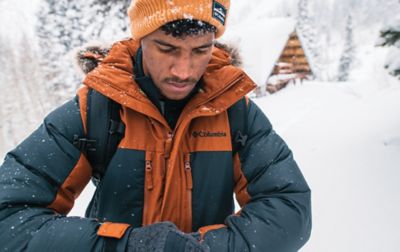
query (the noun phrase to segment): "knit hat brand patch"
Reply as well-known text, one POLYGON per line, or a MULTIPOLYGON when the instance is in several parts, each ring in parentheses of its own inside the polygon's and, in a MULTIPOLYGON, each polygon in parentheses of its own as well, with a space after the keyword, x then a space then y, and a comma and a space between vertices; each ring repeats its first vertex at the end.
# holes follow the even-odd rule
POLYGON ((213 18, 217 19, 222 25, 225 25, 226 16, 227 12, 227 10, 223 5, 218 2, 214 0, 213 1, 213 18))

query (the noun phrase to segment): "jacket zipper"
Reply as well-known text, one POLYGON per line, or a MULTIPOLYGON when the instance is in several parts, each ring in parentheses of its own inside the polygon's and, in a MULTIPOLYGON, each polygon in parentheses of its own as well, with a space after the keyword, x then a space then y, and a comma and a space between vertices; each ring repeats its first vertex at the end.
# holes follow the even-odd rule
POLYGON ((174 137, 173 132, 168 132, 167 137, 167 138, 164 143, 164 158, 167 159, 170 157, 170 153, 172 148, 173 138, 174 137))
POLYGON ((190 162, 190 154, 185 154, 185 158, 184 165, 186 181, 186 186, 188 190, 192 190, 193 186, 192 177, 192 170, 190 162))
MULTIPOLYGON (((183 219, 181 222, 185 230, 191 230, 192 224, 192 191, 193 187, 192 174, 192 170, 190 162, 190 154, 184 154, 184 169, 186 184, 186 193, 181 192, 182 207, 179 212, 179 215, 183 217, 183 219)), ((181 132, 185 128, 184 124, 196 117, 193 113, 189 113, 186 117, 182 117, 182 115, 185 111, 190 111, 194 108, 202 104, 202 103, 195 104, 186 110, 183 111, 172 133, 172 137, 179 136, 178 138, 174 140, 175 144, 181 141, 182 136, 176 134, 178 128, 181 132)), ((241 74, 234 78, 224 89, 219 92, 214 96, 208 99, 203 103, 206 103, 213 98, 231 87, 242 80, 243 80, 244 76, 245 75, 241 74)))
POLYGON ((186 184, 186 188, 185 193, 182 192, 184 196, 183 200, 182 198, 183 204, 183 208, 181 208, 181 214, 180 214, 183 218, 183 226, 188 233, 192 230, 192 191, 193 187, 192 176, 192 170, 190 160, 190 154, 188 153, 184 155, 184 169, 186 184))
POLYGON ((148 190, 152 190, 153 188, 153 172, 152 159, 153 153, 151 152, 146 152, 145 164, 145 168, 146 176, 145 174, 147 188, 148 190))

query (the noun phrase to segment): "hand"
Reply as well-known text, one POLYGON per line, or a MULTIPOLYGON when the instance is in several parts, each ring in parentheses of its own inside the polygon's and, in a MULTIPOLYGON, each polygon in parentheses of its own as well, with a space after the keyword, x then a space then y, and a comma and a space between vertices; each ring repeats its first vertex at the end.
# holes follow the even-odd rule
POLYGON ((127 252, 208 252, 209 250, 208 246, 204 244, 200 244, 196 239, 189 234, 186 234, 178 230, 174 224, 170 222, 161 222, 144 227, 140 228, 136 228, 132 230, 130 234, 128 243, 127 252))

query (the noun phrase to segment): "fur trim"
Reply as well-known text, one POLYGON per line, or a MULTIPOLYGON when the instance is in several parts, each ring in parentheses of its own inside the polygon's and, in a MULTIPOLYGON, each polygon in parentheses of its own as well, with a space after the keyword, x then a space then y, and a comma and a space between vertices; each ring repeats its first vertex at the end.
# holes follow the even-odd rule
POLYGON ((231 59, 231 64, 234 66, 238 67, 242 67, 242 59, 240 55, 238 47, 234 46, 233 44, 229 44, 225 42, 223 43, 216 41, 214 45, 216 47, 225 51, 230 55, 231 59))
MULTIPOLYGON (((87 45, 80 48, 78 48, 76 54, 76 62, 80 70, 85 74, 87 74, 96 68, 104 59, 108 54, 111 47, 110 46, 92 45, 87 45)), ((216 47, 225 51, 230 55, 231 60, 231 64, 237 67, 242 67, 242 60, 238 48, 230 44, 220 42, 216 41, 215 46, 216 47)))
POLYGON ((108 54, 110 49, 110 47, 108 46, 92 45, 87 45, 77 50, 76 57, 76 61, 80 70, 85 74, 87 74, 97 67, 104 59, 108 54))

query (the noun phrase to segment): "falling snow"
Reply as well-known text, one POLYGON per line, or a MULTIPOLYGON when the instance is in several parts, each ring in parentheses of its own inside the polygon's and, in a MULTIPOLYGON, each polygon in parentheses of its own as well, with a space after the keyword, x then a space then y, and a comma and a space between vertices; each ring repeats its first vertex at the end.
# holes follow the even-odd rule
MULTIPOLYGON (((389 68, 400 65, 400 54, 385 48, 375 48, 382 19, 390 19, 392 14, 384 14, 400 12, 396 6, 383 12, 384 8, 394 1, 381 1, 375 0, 358 6, 354 9, 357 28, 355 32, 356 64, 347 82, 339 83, 328 81, 306 81, 300 85, 291 85, 279 93, 254 100, 268 116, 277 131, 285 140, 291 148, 297 161, 313 191, 313 231, 311 239, 301 251, 306 252, 315 252, 360 251, 367 252, 378 251, 393 252, 398 251, 398 229, 400 222, 399 178, 400 150, 400 119, 398 111, 400 107, 400 85, 398 80, 388 75, 385 65, 389 68)), ((41 96, 40 85, 30 89, 20 89, 11 81, 0 81, 2 92, 1 96, 0 152, 2 156, 37 127, 47 111, 45 102, 52 97, 41 96)), ((345 8, 350 1, 327 1, 335 4, 336 10, 316 12, 319 21, 321 41, 325 80, 333 79, 336 74, 338 60, 340 56, 344 26, 341 18, 349 8, 345 8), (328 27, 331 32, 321 29, 328 27)), ((232 2, 232 17, 228 20, 229 25, 228 29, 237 30, 238 36, 252 27, 240 24, 258 24, 264 18, 293 16, 294 1, 253 1, 232 2)), ((0 18, 3 25, 0 29, 0 35, 6 34, 5 28, 15 32, 8 38, 9 44, 15 44, 23 29, 32 30, 28 23, 32 22, 30 15, 25 23, 7 21, 16 19, 12 15, 10 1, 2 1, 2 10, 9 8, 7 12, 1 12, 0 18)), ((73 208, 71 215, 78 215, 82 216, 93 192, 93 187, 90 183, 73 208)), ((257 35, 265 37, 250 41, 249 47, 269 49, 274 42, 274 37, 257 29, 257 35)), ((28 13, 35 1, 14 1, 17 7, 28 13)), ((259 53, 257 57, 246 57, 251 61, 261 64, 273 64, 259 53)), ((251 78, 258 80, 265 72, 255 71, 251 78)), ((29 191, 28 197, 39 198, 41 193, 29 191)), ((24 187, 36 182, 28 178, 24 178, 24 187)), ((314 5, 324 6, 326 1, 313 1, 314 5)), ((37 139, 39 144, 46 144, 51 140, 45 139, 37 139)), ((7 64, 3 64, 4 68, 0 71, 0 77, 4 77, 3 72, 7 64)), ((56 153, 49 152, 48 159, 52 159, 56 153)), ((169 5, 174 6, 174 0, 166 0, 169 5)), ((10 226, 10 230, 19 231, 15 226, 10 226)), ((107 39, 114 38, 111 31, 107 39)), ((20 216, 18 221, 25 221, 24 217, 20 216)), ((15 176, 22 172, 14 170, 15 176)), ((127 184, 127 190, 134 185, 127 184)), ((193 18, 189 13, 185 18, 193 18)), ((207 106, 204 111, 212 111, 207 106)), ((251 248, 256 248, 256 244, 251 244, 251 248)), ((11 63, 12 56, 6 63, 11 63)), ((236 40, 233 44, 241 44, 236 40)))

